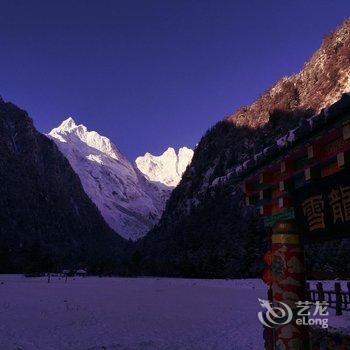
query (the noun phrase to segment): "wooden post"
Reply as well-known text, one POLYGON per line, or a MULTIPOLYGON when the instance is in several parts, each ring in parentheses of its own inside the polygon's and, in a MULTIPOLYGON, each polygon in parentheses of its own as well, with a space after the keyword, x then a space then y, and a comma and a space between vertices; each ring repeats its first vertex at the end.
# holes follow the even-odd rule
POLYGON ((320 282, 319 281, 316 285, 316 286, 318 293, 318 298, 320 302, 324 302, 325 300, 325 296, 323 288, 323 284, 320 282))
POLYGON ((290 220, 277 222, 273 227, 272 244, 272 251, 273 255, 272 266, 272 279, 273 301, 276 306, 280 306, 279 301, 289 306, 294 316, 290 323, 278 325, 275 329, 275 349, 294 350, 310 350, 310 345, 308 327, 296 323, 295 317, 298 311, 296 303, 299 301, 306 301, 306 288, 305 265, 304 253, 301 244, 298 230, 294 221, 290 220))
POLYGON ((48 274, 48 278, 47 283, 50 283, 51 274, 49 272, 48 274))
POLYGON ((338 316, 342 315, 342 295, 341 286, 340 282, 335 282, 335 286, 336 300, 336 316, 338 316))
POLYGON ((306 283, 306 300, 308 301, 312 301, 311 291, 310 284, 311 283, 306 283))

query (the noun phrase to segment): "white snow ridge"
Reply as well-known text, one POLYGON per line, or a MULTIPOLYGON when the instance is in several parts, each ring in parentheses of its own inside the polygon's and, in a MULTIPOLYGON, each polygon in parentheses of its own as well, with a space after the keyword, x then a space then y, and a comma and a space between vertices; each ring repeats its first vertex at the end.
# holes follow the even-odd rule
MULTIPOLYGON (((157 176, 147 172, 142 168, 143 175, 136 166, 127 160, 110 140, 94 131, 90 131, 83 125, 77 125, 72 118, 68 118, 58 127, 53 129, 48 135, 57 145, 62 153, 66 156, 74 170, 79 176, 85 191, 98 208, 109 226, 122 236, 128 239, 136 240, 144 235, 158 222, 173 188, 180 179, 173 174, 173 158, 164 158, 161 164, 162 173, 166 174, 167 160, 172 178, 166 176, 162 178, 157 171, 157 176)), ((191 160, 186 150, 185 156, 175 162, 181 174, 191 160)), ((190 150, 184 148, 179 150, 179 156, 183 149, 190 150)))
POLYGON ((152 181, 158 181, 168 186, 174 187, 178 185, 184 172, 191 161, 193 156, 193 150, 186 147, 182 147, 184 148, 180 148, 177 155, 174 148, 168 148, 163 154, 159 156, 155 156, 147 152, 144 156, 136 158, 136 164, 139 169, 146 177, 148 179, 152 181))

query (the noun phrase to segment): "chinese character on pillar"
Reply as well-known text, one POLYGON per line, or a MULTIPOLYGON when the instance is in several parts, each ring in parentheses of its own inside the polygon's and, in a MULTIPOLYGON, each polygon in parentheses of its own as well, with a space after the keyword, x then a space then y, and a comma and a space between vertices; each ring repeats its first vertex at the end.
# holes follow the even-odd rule
POLYGON ((332 208, 333 212, 333 223, 339 222, 343 223, 346 221, 350 221, 350 186, 345 187, 339 186, 338 188, 332 189, 329 195, 330 204, 332 208))
POLYGON ((307 219, 309 227, 310 232, 311 231, 319 229, 324 229, 325 227, 324 216, 324 203, 322 194, 321 194, 309 198, 302 203, 303 212, 307 219))

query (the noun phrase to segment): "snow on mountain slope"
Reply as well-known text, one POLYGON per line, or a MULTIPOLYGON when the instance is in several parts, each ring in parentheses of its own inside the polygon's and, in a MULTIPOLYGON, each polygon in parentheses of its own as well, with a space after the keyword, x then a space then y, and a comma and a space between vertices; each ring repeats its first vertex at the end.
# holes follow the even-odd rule
POLYGON ((72 118, 68 118, 58 127, 53 129, 48 136, 52 138, 62 152, 66 156, 74 170, 79 176, 85 191, 98 208, 110 227, 125 238, 135 240, 147 233, 157 222, 161 215, 172 188, 152 179, 148 180, 136 167, 127 160, 110 140, 94 131, 90 131, 83 125, 77 125, 72 118))
POLYGON ((186 147, 179 148, 178 155, 173 148, 168 148, 163 154, 159 156, 155 156, 149 153, 147 153, 143 156, 137 158, 135 162, 138 168, 146 177, 148 179, 152 181, 157 181, 169 186, 175 187, 180 182, 182 175, 191 161, 193 156, 193 150, 186 147))

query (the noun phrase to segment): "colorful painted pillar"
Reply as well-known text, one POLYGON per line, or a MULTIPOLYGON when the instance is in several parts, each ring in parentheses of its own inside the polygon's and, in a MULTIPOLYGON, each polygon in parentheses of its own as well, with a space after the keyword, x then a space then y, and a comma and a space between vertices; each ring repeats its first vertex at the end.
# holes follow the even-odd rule
POLYGON ((300 301, 306 301, 306 286, 305 265, 304 252, 300 243, 300 236, 294 220, 278 221, 273 227, 272 242, 272 294, 273 302, 275 307, 282 307, 281 302, 289 306, 293 313, 293 317, 291 322, 277 326, 274 333, 275 350, 310 350, 310 344, 308 330, 307 326, 297 324, 295 320, 298 311, 296 303, 300 301))

